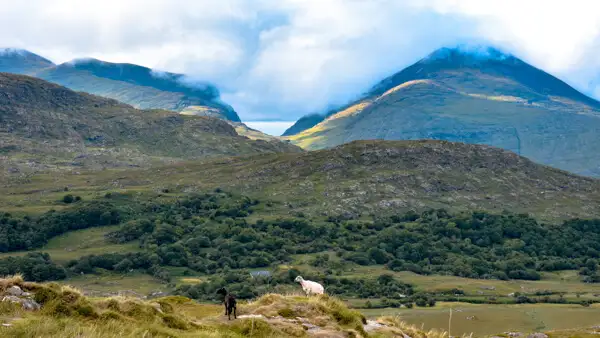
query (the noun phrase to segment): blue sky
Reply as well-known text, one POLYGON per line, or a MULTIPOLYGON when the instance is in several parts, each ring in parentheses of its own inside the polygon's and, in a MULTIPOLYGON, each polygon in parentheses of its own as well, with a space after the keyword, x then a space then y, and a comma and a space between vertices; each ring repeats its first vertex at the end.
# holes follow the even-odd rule
POLYGON ((494 45, 560 77, 581 90, 600 96, 600 83, 597 87, 600 70, 600 1, 590 0, 549 1, 527 0, 262 0, 101 0, 30 0, 26 1, 3 1, 0 17, 0 46, 28 49, 60 63, 78 57, 93 57, 109 61, 136 63, 157 69, 184 73, 195 79, 213 82, 221 89, 223 99, 235 108, 243 120, 273 120, 292 121, 307 113, 321 112, 329 106, 345 103, 369 88, 372 84, 414 62, 437 48, 468 42, 494 45))

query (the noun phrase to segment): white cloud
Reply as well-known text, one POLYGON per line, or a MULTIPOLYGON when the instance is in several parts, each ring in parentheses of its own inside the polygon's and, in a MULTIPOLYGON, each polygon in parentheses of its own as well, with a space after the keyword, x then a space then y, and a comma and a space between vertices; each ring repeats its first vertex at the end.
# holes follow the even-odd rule
POLYGON ((243 119, 279 119, 292 120, 306 113, 324 110, 329 105, 342 103, 353 98, 380 79, 417 60, 437 48, 474 39, 494 43, 539 67, 558 75, 581 88, 593 92, 600 66, 596 56, 600 45, 600 2, 593 0, 547 1, 539 0, 253 0, 101 0, 36 0, 22 1, 0 0, 0 46, 25 48, 60 63, 76 57, 92 57, 109 61, 135 63, 163 70, 187 73, 195 79, 213 82, 221 89, 225 101, 233 105, 243 119))

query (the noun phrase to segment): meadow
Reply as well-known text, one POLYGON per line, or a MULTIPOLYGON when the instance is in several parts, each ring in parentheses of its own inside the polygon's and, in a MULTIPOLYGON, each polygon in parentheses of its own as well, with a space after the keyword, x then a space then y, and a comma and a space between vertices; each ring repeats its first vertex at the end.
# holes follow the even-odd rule
POLYGON ((449 331, 451 335, 459 336, 472 334, 476 337, 501 334, 507 332, 540 332, 578 328, 592 327, 600 324, 600 306, 594 306, 587 308, 576 305, 548 304, 491 305, 485 304, 449 303, 440 302, 433 308, 403 309, 361 309, 362 313, 371 318, 386 316, 396 316, 408 323, 421 327, 426 330, 435 329, 449 331), (450 311, 452 311, 452 316, 450 321, 450 311))

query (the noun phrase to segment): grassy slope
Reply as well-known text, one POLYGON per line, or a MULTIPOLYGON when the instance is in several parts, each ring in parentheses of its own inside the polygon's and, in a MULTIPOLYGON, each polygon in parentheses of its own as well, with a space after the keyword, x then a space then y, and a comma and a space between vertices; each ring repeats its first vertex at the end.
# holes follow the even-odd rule
MULTIPOLYGON (((349 308, 339 300, 326 296, 308 298, 300 296, 269 294, 251 302, 238 302, 238 315, 264 316, 257 318, 241 318, 228 322, 222 314, 222 306, 215 304, 197 304, 183 297, 170 297, 154 299, 147 301, 127 297, 89 298, 81 295, 76 289, 52 284, 43 285, 23 282, 20 278, 0 279, 0 295, 10 286, 17 285, 29 292, 43 305, 40 311, 28 312, 6 302, 0 303, 0 322, 9 324, 0 326, 0 332, 3 336, 18 337, 42 336, 47 337, 134 337, 142 336, 163 337, 282 337, 322 336, 333 337, 355 336, 372 337, 391 337, 405 334, 410 337, 439 338, 448 336, 447 329, 454 335, 474 333, 479 337, 510 330, 524 332, 542 331, 570 328, 574 326, 590 327, 595 323, 600 307, 585 308, 559 305, 477 306, 466 304, 440 304, 435 308, 394 311, 385 310, 365 311, 367 316, 376 317, 383 315, 378 321, 388 326, 382 329, 367 332, 363 330, 364 316, 359 312, 349 308), (311 325, 317 325, 318 331, 306 331, 296 319, 303 316, 311 325), (448 328, 449 308, 453 308, 452 326, 448 328), (425 320, 426 325, 411 326, 411 322, 419 323, 425 320), (433 326, 439 330, 430 330, 433 326)), ((590 337, 598 330, 590 328, 583 328, 576 330, 547 332, 553 337, 590 337)))
MULTIPOLYGON (((320 327, 319 334, 327 336, 367 335, 363 328, 364 316, 358 312, 350 309, 342 302, 334 298, 324 296, 310 298, 278 295, 274 294, 266 295, 251 303, 239 302, 238 315, 261 315, 266 316, 261 318, 247 318, 228 321, 222 317, 222 306, 197 304, 183 297, 170 297, 143 301, 136 299, 119 297, 115 298, 87 298, 73 288, 22 282, 20 278, 0 279, 0 291, 2 295, 8 287, 16 285, 32 293, 34 298, 42 304, 42 310, 34 312, 26 312, 5 302, 0 305, 0 320, 11 325, 0 326, 1 336, 20 337, 42 336, 47 337, 198 337, 296 337, 309 336, 302 325, 295 320, 296 317, 305 317, 311 323, 320 327)), ((416 329, 397 324, 376 335, 382 337, 397 334, 400 329, 415 331, 416 329)), ((429 335, 433 338, 442 335, 429 335)))
POLYGON ((516 65, 496 63, 482 65, 446 64, 441 61, 437 63, 424 60, 384 81, 363 99, 350 104, 314 127, 287 138, 305 149, 321 149, 360 139, 438 139, 490 145, 514 151, 535 161, 585 175, 600 175, 600 160, 592 155, 600 137, 596 131, 600 128, 600 107, 598 102, 584 96, 553 77, 521 62, 514 61, 516 65), (530 74, 534 80, 523 79, 519 74, 530 74))
POLYGON ((370 213, 444 207, 454 211, 481 209, 499 213, 506 210, 531 213, 542 219, 552 220, 576 217, 597 217, 600 213, 598 202, 600 181, 575 175, 536 164, 512 153, 489 147, 434 141, 360 141, 329 150, 301 153, 264 154, 260 156, 227 158, 201 162, 186 162, 165 167, 140 170, 115 170, 96 173, 82 172, 78 175, 40 174, 21 181, 18 175, 9 175, 5 180, 0 204, 11 210, 55 205, 64 194, 63 188, 68 185, 72 193, 86 198, 99 197, 109 190, 126 190, 133 194, 153 194, 163 189, 169 189, 168 198, 194 191, 204 191, 221 187, 265 200, 279 202, 280 212, 285 214, 303 211, 315 216, 328 215, 366 215, 370 213))
POLYGON ((35 78, 0 73, 0 85, 4 94, 0 99, 0 139, 2 143, 0 154, 4 159, 1 166, 11 172, 28 172, 34 170, 70 169, 84 167, 103 168, 117 166, 143 166, 154 163, 167 163, 184 159, 203 158, 214 156, 229 156, 277 151, 298 151, 291 145, 277 141, 253 141, 238 135, 232 126, 219 119, 206 117, 184 116, 171 112, 158 110, 142 111, 115 101, 73 91, 35 78))
MULTIPOLYGON (((481 337, 506 332, 543 332, 553 330, 564 330, 576 328, 592 327, 597 324, 600 316, 600 306, 586 308, 576 305, 543 304, 509 305, 476 305, 460 303, 439 303, 433 308, 401 309, 382 309, 360 310, 368 317, 397 316, 407 323, 428 329, 441 329, 448 330, 450 308, 452 308, 452 321, 450 329, 452 335, 468 335, 472 332, 474 337, 481 337)), ((594 332, 595 330, 580 329, 580 332, 594 332)))

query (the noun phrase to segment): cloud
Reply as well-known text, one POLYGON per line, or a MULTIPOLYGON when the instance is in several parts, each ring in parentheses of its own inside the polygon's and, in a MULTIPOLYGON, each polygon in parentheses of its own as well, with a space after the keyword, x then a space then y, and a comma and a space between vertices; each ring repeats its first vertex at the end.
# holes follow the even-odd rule
POLYGON ((473 41, 490 43, 562 78, 588 92, 594 92, 595 74, 599 74, 600 62, 596 61, 600 27, 600 3, 594 0, 547 1, 537 0, 271 0, 127 0, 80 1, 76 0, 5 1, 0 17, 0 46, 24 48, 60 63, 78 57, 92 57, 113 62, 130 62, 165 71, 187 73, 191 81, 215 83, 221 91, 223 99, 234 107, 243 119, 270 119, 293 120, 307 113, 320 111, 355 98, 379 80, 399 70, 440 47, 473 41))

